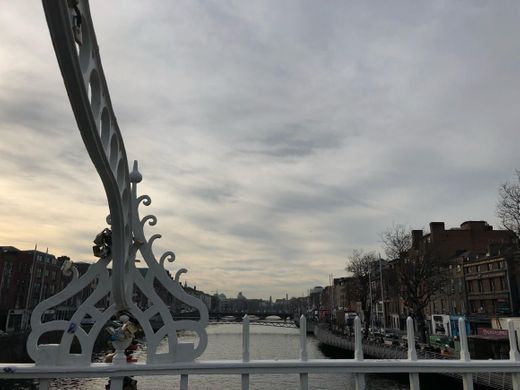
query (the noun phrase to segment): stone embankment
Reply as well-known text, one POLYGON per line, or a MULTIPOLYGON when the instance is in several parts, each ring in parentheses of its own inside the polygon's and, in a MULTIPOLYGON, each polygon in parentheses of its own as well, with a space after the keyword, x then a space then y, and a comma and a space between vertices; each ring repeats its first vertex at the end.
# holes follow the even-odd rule
MULTIPOLYGON (((407 359, 407 348, 399 346, 391 346, 374 342, 364 341, 362 345, 363 347, 363 353, 366 358, 385 359, 407 359)), ((478 373, 473 375, 473 379, 474 383, 491 389, 508 390, 512 389, 512 378, 510 374, 506 373, 478 373)), ((314 336, 323 344, 350 351, 355 351, 354 338, 334 334, 329 330, 315 325, 314 330, 314 336)), ((417 359, 454 359, 455 358, 424 350, 417 350, 417 359)), ((462 381, 461 374, 453 373, 439 373, 439 374, 453 377, 462 381)))

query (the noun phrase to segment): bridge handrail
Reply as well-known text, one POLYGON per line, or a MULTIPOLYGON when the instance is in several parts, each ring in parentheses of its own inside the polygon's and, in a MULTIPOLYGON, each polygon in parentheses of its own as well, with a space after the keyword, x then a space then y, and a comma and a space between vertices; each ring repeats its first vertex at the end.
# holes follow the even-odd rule
MULTIPOLYGON (((111 389, 121 389, 122 377, 133 376, 180 375, 180 390, 188 390, 189 375, 227 375, 232 374, 241 375, 242 389, 249 390, 249 376, 269 374, 300 374, 300 389, 304 390, 308 389, 308 373, 349 373, 354 374, 357 390, 365 390, 365 375, 371 373, 408 373, 410 377, 410 389, 420 390, 419 373, 453 373, 461 376, 464 389, 473 390, 473 380, 478 378, 488 382, 493 388, 520 390, 520 362, 514 326, 511 319, 508 324, 511 351, 509 360, 471 360, 467 347, 467 335, 461 331, 461 359, 418 359, 414 345, 410 345, 407 352, 407 358, 395 359, 364 359, 361 338, 361 323, 359 318, 355 318, 355 359, 308 359, 306 345, 306 320, 303 315, 300 320, 300 359, 276 360, 249 360, 249 333, 250 327, 249 318, 245 315, 243 323, 243 351, 242 360, 199 361, 149 365, 138 363, 118 365, 107 363, 93 363, 84 366, 62 367, 27 364, 0 364, 0 379, 40 379, 40 389, 48 389, 50 378, 85 378, 90 377, 111 378, 111 389), (498 380, 487 373, 503 373, 498 380), (506 373, 510 374, 511 380, 507 380, 506 373)), ((413 322, 411 318, 407 321, 409 339, 414 339, 413 322)), ((464 320, 459 319, 459 329, 465 329, 464 320)))

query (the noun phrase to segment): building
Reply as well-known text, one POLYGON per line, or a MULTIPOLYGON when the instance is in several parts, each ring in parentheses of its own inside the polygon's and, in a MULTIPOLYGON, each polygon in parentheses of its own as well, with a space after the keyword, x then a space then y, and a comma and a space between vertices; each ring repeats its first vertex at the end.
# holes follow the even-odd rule
MULTIPOLYGON (((425 234, 422 230, 412 230, 412 251, 417 251, 421 248, 427 247, 439 262, 445 263, 444 281, 441 287, 431 298, 430 305, 425 308, 425 315, 432 329, 432 316, 453 316, 454 320, 468 311, 465 296, 465 282, 462 264, 462 256, 466 253, 486 254, 490 245, 501 246, 511 245, 514 240, 514 234, 506 230, 495 230, 485 221, 465 221, 459 227, 446 229, 444 222, 433 222, 429 223, 430 232, 425 234)), ((393 326, 399 325, 400 329, 404 329, 405 320, 408 314, 408 309, 402 300, 402 294, 390 291, 390 295, 388 305, 390 321, 393 326)), ((400 261, 396 259, 392 263, 400 261)))
POLYGON ((334 284, 334 303, 337 308, 352 312, 357 310, 357 303, 356 286, 357 280, 353 277, 342 277, 338 278, 334 278, 333 282, 334 284))
POLYGON ((519 298, 520 274, 520 252, 509 248, 492 248, 489 252, 483 255, 466 256, 463 266, 464 278, 466 291, 467 313, 475 327, 479 325, 486 326, 491 326, 491 319, 495 317, 516 316, 520 315, 519 298))
POLYGON ((469 251, 476 253, 486 253, 489 244, 508 243, 512 242, 514 238, 514 234, 506 230, 494 230, 492 226, 485 221, 466 221, 461 224, 459 228, 455 228, 445 229, 445 222, 431 222, 429 225, 430 229, 430 233, 424 234, 422 230, 412 230, 412 248, 418 249, 422 243, 426 243, 430 244, 432 249, 440 259, 444 260, 452 258, 464 252, 469 251))
MULTIPOLYGON (((69 257, 61 257, 57 258, 51 254, 35 250, 20 250, 11 246, 1 246, 0 251, 0 330, 8 332, 17 331, 28 327, 31 313, 37 304, 62 290, 71 281, 71 276, 63 275, 61 268, 65 261, 69 261, 69 257)), ((54 318, 64 318, 71 312, 70 301, 65 303, 46 313, 47 316, 54 318)))
POLYGON ((324 289, 322 286, 316 286, 310 290, 309 293, 309 304, 311 309, 317 309, 320 307, 321 301, 321 296, 324 289))

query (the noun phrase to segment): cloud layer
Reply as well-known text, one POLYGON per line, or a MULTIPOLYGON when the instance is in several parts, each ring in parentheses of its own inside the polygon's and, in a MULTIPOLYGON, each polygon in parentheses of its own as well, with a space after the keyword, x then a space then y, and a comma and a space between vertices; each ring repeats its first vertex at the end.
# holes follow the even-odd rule
MULTIPOLYGON (((187 281, 209 292, 218 291, 233 295, 242 290, 247 297, 300 295, 312 286, 327 283, 329 274, 343 275, 346 257, 355 248, 381 250, 377 234, 396 221, 418 229, 437 219, 453 227, 468 219, 485 219, 496 225, 494 210, 499 184, 510 177, 518 165, 520 78, 520 6, 515 2, 490 3, 462 2, 399 2, 371 4, 352 2, 204 2, 180 1, 173 3, 92 1, 91 6, 106 77, 129 159, 138 159, 144 179, 140 189, 154 199, 150 210, 160 218, 155 230, 164 235, 157 248, 174 250, 178 258, 171 268, 188 267, 187 281)), ((0 243, 30 249, 36 241, 56 255, 67 254, 77 260, 92 260, 89 243, 103 225, 108 210, 100 181, 82 145, 61 79, 40 2, 3 2, 0 17, 0 165, 3 173, 0 178, 0 243)))

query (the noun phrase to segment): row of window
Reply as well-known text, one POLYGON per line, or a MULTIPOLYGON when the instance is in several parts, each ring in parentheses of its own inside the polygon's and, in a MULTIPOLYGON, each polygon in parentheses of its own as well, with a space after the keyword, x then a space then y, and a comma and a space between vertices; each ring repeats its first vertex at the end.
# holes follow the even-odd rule
POLYGON ((472 300, 469 302, 470 308, 472 313, 499 314, 508 314, 511 310, 509 301, 505 300, 488 299, 486 300, 472 300))
POLYGON ((482 279, 467 281, 467 289, 468 293, 477 292, 486 292, 503 291, 507 291, 508 287, 507 282, 505 277, 500 277, 498 278, 494 278, 482 279))
POLYGON ((432 307, 433 313, 464 313, 465 309, 464 302, 462 301, 459 302, 455 300, 447 301, 441 299, 438 301, 432 301, 432 307), (447 307, 449 303, 450 307, 447 307))
POLYGON ((493 262, 471 266, 467 266, 466 268, 466 272, 469 273, 477 273, 487 271, 497 270, 504 269, 505 267, 505 262, 503 261, 495 261, 497 262, 493 262))

